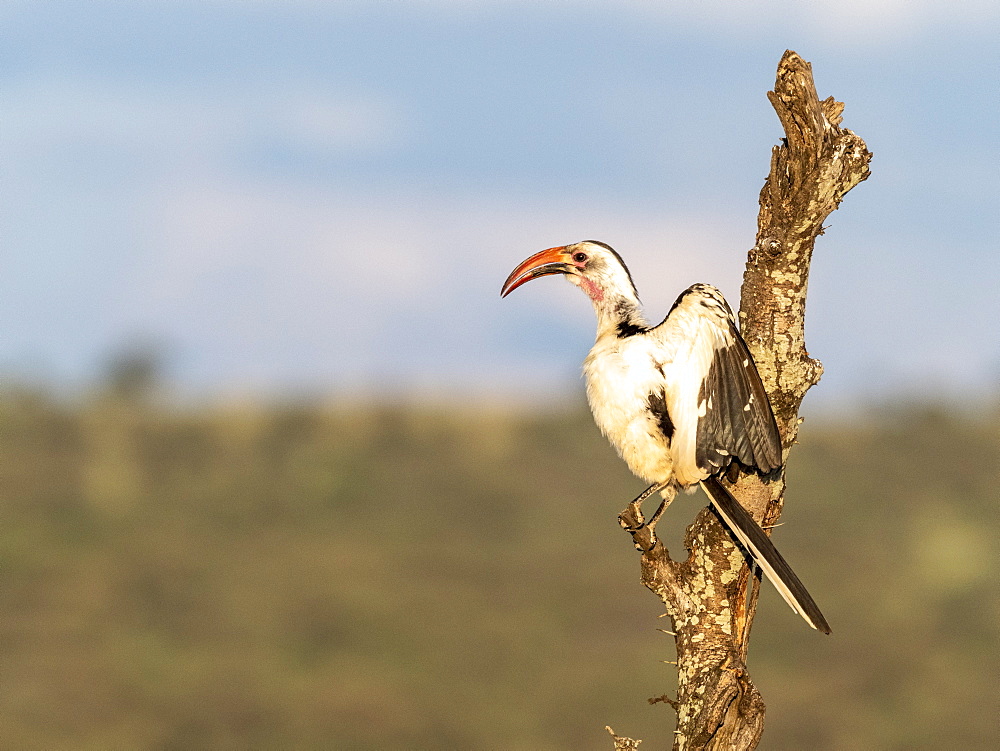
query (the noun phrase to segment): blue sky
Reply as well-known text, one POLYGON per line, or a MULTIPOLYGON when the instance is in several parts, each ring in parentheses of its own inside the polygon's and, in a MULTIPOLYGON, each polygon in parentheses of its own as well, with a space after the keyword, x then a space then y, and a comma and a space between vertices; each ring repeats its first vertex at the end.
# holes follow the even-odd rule
POLYGON ((993 2, 722 2, 397 0, 393 2, 0 2, 2 254, 0 372, 72 385, 87 383, 111 353, 135 341, 162 344, 171 378, 184 392, 208 395, 288 391, 443 395, 453 390, 476 399, 579 394, 579 366, 593 338, 593 318, 586 299, 561 280, 540 280, 500 303, 499 286, 516 262, 542 248, 593 237, 613 244, 628 261, 651 318, 659 319, 679 291, 696 281, 715 282, 736 305, 745 253, 753 241, 757 198, 780 127, 765 95, 782 52, 790 47, 812 62, 820 94, 846 101, 845 125, 863 136, 875 155, 872 178, 849 195, 817 245, 806 324, 809 349, 828 369, 816 398, 840 404, 907 394, 959 396, 994 391, 1000 376, 1000 259, 995 225, 1000 214, 1000 13, 993 2))

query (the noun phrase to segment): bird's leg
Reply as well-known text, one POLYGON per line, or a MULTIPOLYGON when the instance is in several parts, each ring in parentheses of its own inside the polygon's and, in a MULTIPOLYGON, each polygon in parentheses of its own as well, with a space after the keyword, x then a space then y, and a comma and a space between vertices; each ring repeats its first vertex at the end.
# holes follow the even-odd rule
POLYGON ((661 502, 657 510, 647 523, 647 525, 651 530, 654 529, 659 519, 676 497, 677 492, 676 488, 671 486, 662 488, 660 489, 668 491, 666 496, 661 502))
POLYGON ((637 498, 632 501, 632 504, 636 504, 640 506, 645 500, 656 492, 666 487, 664 484, 653 484, 640 494, 637 498))
POLYGON ((630 502, 619 516, 619 520, 625 530, 631 533, 635 532, 647 525, 642 514, 641 505, 646 499, 662 487, 660 484, 653 484, 643 491, 640 495, 630 502))

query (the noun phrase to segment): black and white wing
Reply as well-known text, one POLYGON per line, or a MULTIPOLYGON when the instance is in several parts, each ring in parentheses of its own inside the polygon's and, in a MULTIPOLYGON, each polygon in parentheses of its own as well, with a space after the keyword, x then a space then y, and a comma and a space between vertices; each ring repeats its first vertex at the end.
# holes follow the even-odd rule
POLYGON ((653 330, 668 344, 664 349, 672 354, 671 360, 664 368, 667 385, 667 406, 677 429, 672 447, 677 480, 685 486, 721 472, 735 459, 745 466, 769 472, 781 466, 781 443, 771 406, 751 355, 738 330, 731 310, 720 292, 710 285, 695 284, 681 295, 662 324, 653 330))
POLYGON ((720 451, 727 451, 744 466, 755 467, 765 473, 780 467, 782 457, 779 433, 769 400, 748 347, 737 329, 731 312, 720 295, 720 301, 727 311, 729 332, 715 352, 706 377, 699 392, 699 405, 704 404, 704 415, 699 419, 696 460, 699 466, 712 474, 730 464, 725 457, 720 457, 720 451))
POLYGON ((782 453, 779 434, 769 400, 746 344, 739 333, 731 310, 717 288, 701 284, 692 286, 681 295, 657 332, 671 358, 662 368, 667 384, 667 408, 675 426, 671 448, 676 482, 684 487, 701 482, 723 521, 792 608, 814 628, 829 634, 831 629, 811 596, 760 526, 715 477, 735 459, 744 465, 768 472, 781 466, 782 453))

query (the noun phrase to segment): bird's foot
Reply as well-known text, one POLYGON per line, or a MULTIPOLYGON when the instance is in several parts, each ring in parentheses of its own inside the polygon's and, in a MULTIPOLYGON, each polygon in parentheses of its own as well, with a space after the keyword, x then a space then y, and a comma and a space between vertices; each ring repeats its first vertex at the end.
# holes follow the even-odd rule
POLYGON ((624 530, 632 534, 646 527, 647 525, 641 509, 641 504, 636 501, 631 501, 622 512, 618 516, 619 523, 624 530))
POLYGON ((651 495, 664 487, 660 485, 654 484, 627 505, 618 517, 620 525, 632 536, 636 549, 645 554, 654 548, 658 541, 655 535, 655 526, 665 510, 675 496, 674 492, 661 503, 654 515, 647 522, 642 512, 641 503, 651 495))

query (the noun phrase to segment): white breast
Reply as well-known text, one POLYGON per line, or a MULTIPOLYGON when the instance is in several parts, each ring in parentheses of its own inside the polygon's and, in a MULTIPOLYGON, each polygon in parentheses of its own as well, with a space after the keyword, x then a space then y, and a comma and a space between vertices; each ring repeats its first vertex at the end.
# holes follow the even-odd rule
POLYGON ((668 442, 650 411, 649 396, 662 390, 664 379, 660 367, 664 352, 655 342, 644 336, 634 336, 621 339, 611 335, 600 337, 584 363, 588 400, 597 425, 615 447, 632 472, 649 483, 666 483, 672 479, 672 464, 668 442))

